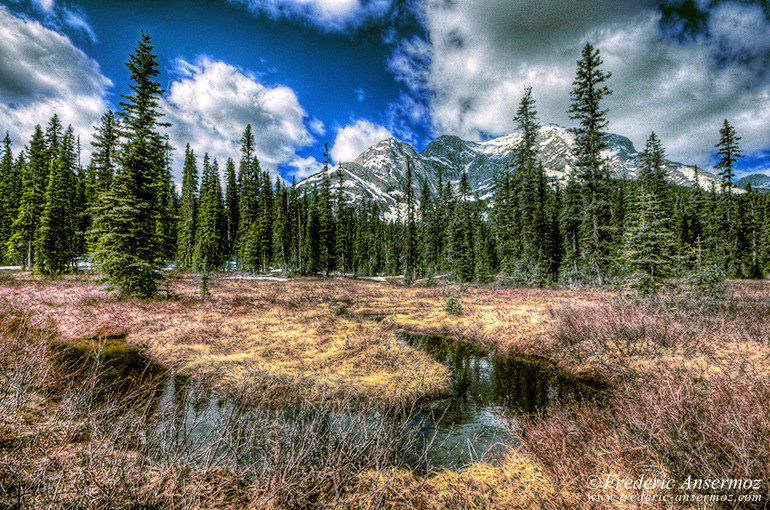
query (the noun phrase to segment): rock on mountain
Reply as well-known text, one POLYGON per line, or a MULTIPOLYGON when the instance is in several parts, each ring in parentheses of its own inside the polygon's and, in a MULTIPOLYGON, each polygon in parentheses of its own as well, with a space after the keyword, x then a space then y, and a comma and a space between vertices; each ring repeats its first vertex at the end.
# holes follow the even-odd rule
MULTIPOLYGON (((416 197, 424 181, 435 192, 440 178, 457 186, 463 172, 467 172, 471 189, 484 201, 493 197, 495 173, 513 165, 515 147, 521 139, 521 133, 516 132, 484 142, 465 141, 455 136, 442 136, 431 142, 418 154, 411 145, 392 138, 382 141, 367 149, 352 162, 340 163, 329 170, 332 187, 337 188, 341 176, 349 203, 369 199, 375 201, 382 209, 386 218, 396 218, 404 208, 403 202, 407 162, 411 165, 414 177, 413 183, 416 197)), ((540 127, 537 139, 539 154, 549 178, 563 185, 577 164, 572 150, 575 136, 567 129, 554 125, 540 127)), ((641 165, 640 154, 629 139, 620 135, 607 133, 605 137, 608 146, 603 153, 614 177, 636 178, 641 165)), ((714 183, 718 188, 720 181, 719 177, 692 166, 665 160, 665 169, 669 180, 677 185, 693 186, 697 178, 699 185, 707 189, 714 183)), ((315 185, 320 185, 323 175, 320 171, 297 184, 302 189, 308 190, 315 185)))
POLYGON ((770 176, 760 173, 754 173, 746 176, 738 180, 736 184, 745 190, 751 184, 752 189, 764 193, 770 193, 770 176))

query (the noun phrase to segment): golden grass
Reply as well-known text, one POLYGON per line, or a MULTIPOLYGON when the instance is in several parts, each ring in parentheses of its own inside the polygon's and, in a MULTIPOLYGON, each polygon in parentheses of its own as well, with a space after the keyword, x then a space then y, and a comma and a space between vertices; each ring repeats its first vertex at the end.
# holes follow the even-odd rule
POLYGON ((349 498, 336 508, 363 509, 423 510, 492 508, 505 509, 544 507, 547 501, 553 504, 558 500, 569 500, 569 495, 558 494, 554 485, 535 464, 512 449, 498 467, 482 463, 476 464, 461 472, 444 471, 425 477, 417 477, 410 471, 395 469, 363 473, 351 486, 349 498))

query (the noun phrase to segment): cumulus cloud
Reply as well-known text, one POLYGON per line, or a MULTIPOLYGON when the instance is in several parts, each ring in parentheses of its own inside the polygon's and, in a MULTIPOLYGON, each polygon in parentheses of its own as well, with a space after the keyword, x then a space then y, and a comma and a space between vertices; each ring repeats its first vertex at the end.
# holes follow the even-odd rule
POLYGON ((620 0, 600 3, 592 0, 571 1, 569 10, 559 0, 455 0, 451 1, 425 0, 421 19, 428 33, 428 40, 415 39, 400 42, 387 67, 406 85, 413 100, 423 103, 428 109, 434 135, 451 134, 477 140, 513 131, 515 112, 525 88, 531 85, 541 120, 571 127, 572 121, 568 118, 569 94, 581 48, 588 40, 601 50, 605 69, 614 73, 608 84, 615 93, 606 100, 610 130, 630 137, 639 148, 651 130, 661 136, 671 158, 708 166, 722 120, 727 117, 743 137, 742 146, 748 152, 765 148, 770 120, 770 78, 765 70, 770 68, 770 25, 758 5, 729 2, 716 3, 707 14, 707 34, 684 41, 662 36, 661 13, 635 0, 620 0))
POLYGON ((354 161, 364 150, 381 141, 393 137, 392 133, 386 128, 364 119, 360 119, 351 124, 338 129, 330 153, 331 158, 337 163, 354 161))
MULTIPOLYGON (((45 27, 39 22, 16 17, 0 5, 0 129, 8 131, 15 146, 19 148, 28 142, 36 124, 44 125, 55 112, 59 115, 64 125, 72 124, 75 131, 85 137, 89 136, 100 117, 108 109, 104 99, 107 89, 113 84, 101 72, 98 63, 74 46, 69 38, 45 27)), ((87 156, 91 145, 82 139, 81 146, 87 156)))
POLYGON ((329 32, 346 32, 357 29, 371 22, 383 19, 392 9, 393 0, 230 0, 231 2, 245 5, 254 12, 266 15, 274 19, 284 19, 295 20, 329 32))
MULTIPOLYGON (((311 143, 313 139, 305 125, 306 112, 292 89, 281 85, 267 86, 259 82, 257 76, 229 64, 206 57, 202 57, 191 63, 180 59, 175 63, 179 78, 170 84, 168 93, 160 102, 166 116, 164 120, 171 123, 169 135, 174 146, 183 147, 188 143, 198 155, 208 152, 212 159, 217 158, 221 164, 229 157, 238 160, 240 153, 240 139, 247 124, 251 124, 255 139, 255 152, 263 168, 275 174, 277 165, 297 161, 296 150, 311 143)), ((324 126, 312 120, 310 125, 317 130, 324 126)))
POLYGON ((289 162, 288 164, 296 169, 293 174, 298 181, 323 170, 323 163, 317 161, 313 156, 302 158, 298 157, 289 162))

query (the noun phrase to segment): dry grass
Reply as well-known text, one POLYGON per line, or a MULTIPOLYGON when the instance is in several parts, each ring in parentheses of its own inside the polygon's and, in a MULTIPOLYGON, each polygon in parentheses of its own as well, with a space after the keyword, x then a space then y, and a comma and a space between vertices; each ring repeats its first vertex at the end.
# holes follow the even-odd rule
MULTIPOLYGON (((0 283, 2 354, 0 358, 0 508, 252 508, 614 508, 620 505, 588 501, 590 476, 702 478, 762 478, 765 503, 770 469, 770 290, 768 282, 729 282, 726 299, 718 301, 682 293, 646 300, 600 292, 515 289, 491 286, 414 288, 375 282, 346 280, 271 282, 213 278, 211 298, 201 302, 193 277, 175 275, 169 283, 169 300, 123 302, 93 286, 86 276, 48 280, 17 273, 0 283), (422 477, 393 465, 396 443, 359 437, 361 426, 349 421, 332 436, 318 406, 341 410, 364 399, 391 407, 442 391, 446 372, 392 338, 394 329, 459 338, 500 350, 545 357, 569 372, 609 383, 600 401, 572 405, 521 418, 522 449, 497 468, 479 463, 460 473, 442 472, 422 477), (59 373, 50 343, 110 345, 110 339, 125 337, 127 345, 142 346, 155 358, 269 408, 287 400, 302 403, 309 429, 293 429, 276 414, 260 418, 232 415, 228 423, 253 423, 252 428, 225 426, 216 444, 263 444, 259 470, 245 470, 210 453, 204 466, 192 465, 180 453, 150 454, 158 443, 146 435, 156 422, 134 390, 116 400, 101 398, 98 376, 71 378, 59 373), (444 304, 450 291, 462 305, 462 315, 448 314, 444 304)), ((677 508, 647 501, 633 508, 677 508)), ((395 438, 384 428, 376 437, 395 438)))

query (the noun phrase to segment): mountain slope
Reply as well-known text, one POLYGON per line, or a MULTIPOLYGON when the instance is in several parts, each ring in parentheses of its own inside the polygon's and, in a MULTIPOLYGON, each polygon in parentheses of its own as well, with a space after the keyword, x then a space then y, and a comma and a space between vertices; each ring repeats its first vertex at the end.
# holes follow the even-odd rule
MULTIPOLYGON (((367 149, 352 162, 341 163, 330 169, 331 186, 336 187, 341 173, 349 203, 369 199, 378 203, 385 213, 385 218, 396 218, 403 205, 406 168, 407 162, 411 165, 414 177, 413 183, 417 196, 424 181, 435 192, 439 179, 457 186, 463 172, 467 172, 471 189, 483 200, 492 199, 495 173, 513 165, 516 146, 521 139, 521 133, 516 132, 484 142, 465 141, 455 136, 442 136, 431 142, 418 154, 411 145, 392 138, 382 141, 367 149)), ((539 155, 549 177, 563 185, 577 164, 572 150, 575 136, 567 129, 554 125, 540 127, 537 140, 539 155)), ((636 178, 641 165, 640 154, 629 139, 620 135, 607 133, 605 137, 608 146, 603 153, 608 162, 611 173, 614 177, 636 178)), ((719 177, 691 166, 666 160, 665 169, 669 180, 679 185, 692 186, 697 179, 699 185, 707 189, 714 183, 719 188, 719 177)), ((299 187, 307 190, 321 183, 323 173, 317 173, 300 182, 299 187)))

